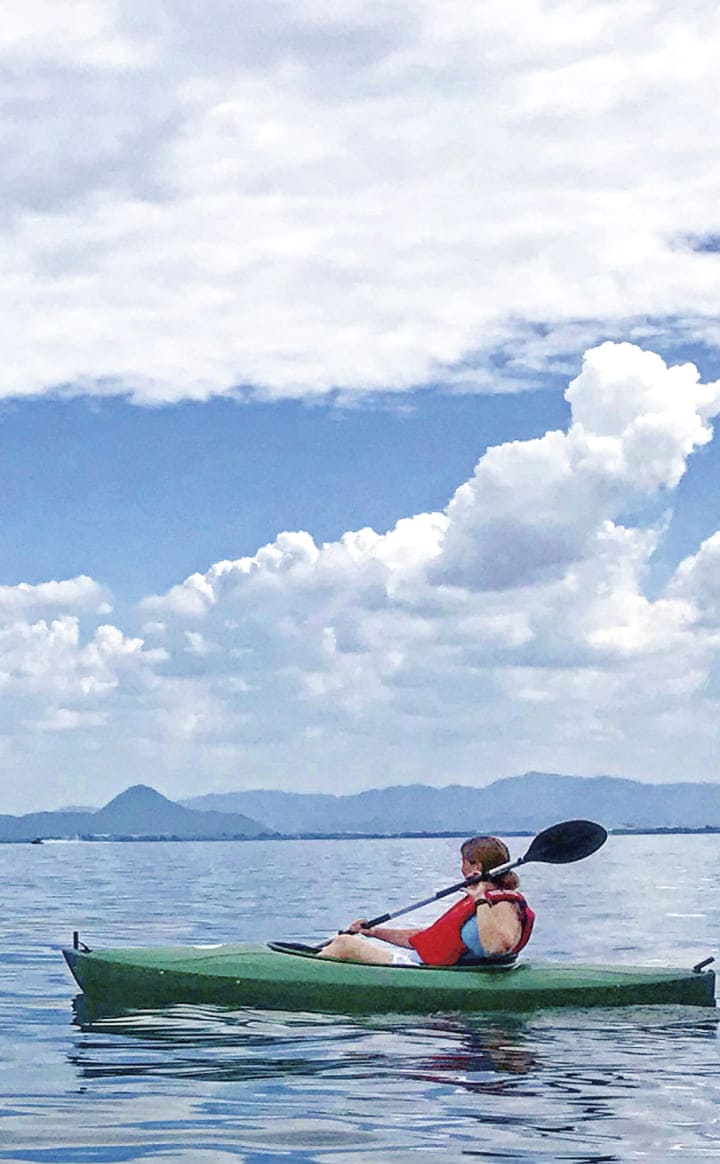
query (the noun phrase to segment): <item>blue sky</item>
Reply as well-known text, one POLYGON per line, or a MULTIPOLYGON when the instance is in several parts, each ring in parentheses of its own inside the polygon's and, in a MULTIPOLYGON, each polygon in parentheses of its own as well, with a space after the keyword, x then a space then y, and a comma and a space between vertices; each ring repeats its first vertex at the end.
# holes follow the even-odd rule
POLYGON ((1 416, 0 488, 8 506, 0 537, 1 585, 88 573, 111 588, 124 603, 164 589, 193 572, 206 570, 215 560, 250 555, 284 529, 307 529, 318 542, 337 540, 346 530, 370 526, 383 533, 401 517, 444 507, 460 481, 467 478, 487 445, 542 435, 548 427, 565 426, 568 410, 560 392, 536 392, 502 396, 449 395, 431 389, 406 398, 350 409, 328 403, 307 406, 303 402, 253 403, 220 400, 148 410, 113 399, 100 402, 44 400, 7 405, 1 416))
POLYGON ((553 0, 514 0, 503 7, 351 0, 331 10, 310 0, 141 6, 137 0, 70 0, 60 16, 50 0, 35 0, 7 20, 0 56, 13 85, 0 172, 0 498, 0 754, 8 779, 0 812, 105 801, 132 782, 149 782, 172 797, 258 786, 344 792, 405 781, 483 783, 532 768, 588 775, 604 772, 651 781, 715 780, 720 728, 720 454, 712 426, 720 407, 720 224, 716 161, 707 147, 720 129, 715 83, 720 17, 710 0, 637 6, 591 0, 573 13, 553 0))
MULTIPOLYGON (((87 573, 110 588, 125 608, 218 560, 249 555, 284 529, 308 530, 318 542, 337 540, 345 531, 369 526, 384 533, 402 517, 443 508, 488 446, 512 440, 527 440, 568 424, 569 409, 560 388, 539 381, 537 390, 497 395, 449 395, 437 387, 356 408, 291 401, 267 403, 222 400, 147 409, 114 399, 100 401, 44 399, 9 403, 0 412, 0 490, 6 504, 0 539, 0 586, 87 573)), ((653 559, 653 572, 660 578, 720 526, 720 453, 715 443, 699 452, 674 494, 669 532, 653 559)))

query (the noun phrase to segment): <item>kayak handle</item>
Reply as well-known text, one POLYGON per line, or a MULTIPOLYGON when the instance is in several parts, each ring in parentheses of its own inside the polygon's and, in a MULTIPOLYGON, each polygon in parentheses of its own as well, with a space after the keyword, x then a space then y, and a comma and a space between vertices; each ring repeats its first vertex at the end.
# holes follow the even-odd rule
POLYGON ((700 973, 709 965, 715 961, 714 956, 710 956, 705 959, 699 962, 692 967, 693 973, 700 973))

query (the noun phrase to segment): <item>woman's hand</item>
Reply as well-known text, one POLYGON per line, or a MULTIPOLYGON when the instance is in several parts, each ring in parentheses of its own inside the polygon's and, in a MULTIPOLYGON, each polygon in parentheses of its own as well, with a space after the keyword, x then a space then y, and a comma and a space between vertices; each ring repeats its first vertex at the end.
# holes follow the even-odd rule
POLYGON ((353 934, 362 933, 367 933, 368 919, 362 918, 354 921, 348 926, 345 932, 353 934))
POLYGON ((486 891, 492 887, 490 882, 480 881, 476 883, 465 887, 465 894, 478 903, 486 898, 486 891))

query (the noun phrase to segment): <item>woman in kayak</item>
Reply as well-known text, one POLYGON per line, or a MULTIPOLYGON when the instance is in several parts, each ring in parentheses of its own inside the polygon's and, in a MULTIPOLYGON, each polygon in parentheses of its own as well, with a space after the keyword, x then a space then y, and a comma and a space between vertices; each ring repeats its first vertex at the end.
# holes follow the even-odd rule
MULTIPOLYGON (((319 956, 337 960, 392 965, 448 965, 517 953, 529 939, 535 915, 518 889, 519 878, 511 871, 488 880, 481 880, 465 888, 465 896, 429 927, 412 929, 378 926, 367 929, 367 919, 358 919, 320 950, 319 956)), ((507 863, 510 859, 507 847, 497 837, 479 836, 465 841, 461 847, 461 868, 463 877, 468 878, 507 863)))

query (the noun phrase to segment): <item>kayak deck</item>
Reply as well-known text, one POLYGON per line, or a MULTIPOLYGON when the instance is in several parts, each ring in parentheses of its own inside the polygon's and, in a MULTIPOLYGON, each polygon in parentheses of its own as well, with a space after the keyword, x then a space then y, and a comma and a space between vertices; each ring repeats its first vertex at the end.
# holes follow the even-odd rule
POLYGON ((62 950, 69 967, 81 990, 96 999, 159 1005, 185 1002, 338 1013, 431 1013, 437 1011, 525 1011, 539 1008, 670 1004, 714 1006, 715 976, 712 970, 646 967, 602 967, 529 962, 499 967, 457 967, 443 968, 371 965, 322 959, 310 951, 282 951, 260 945, 234 944, 230 945, 92 950, 80 948, 62 950))

